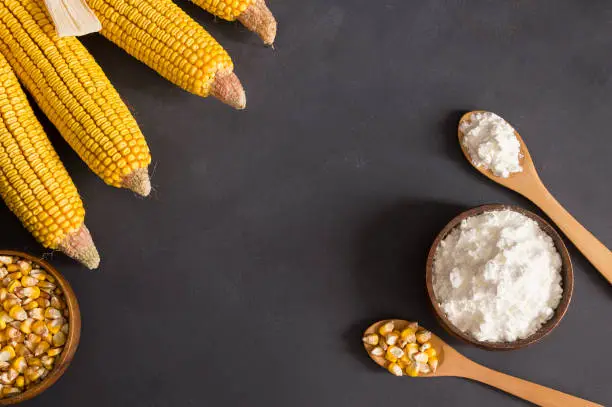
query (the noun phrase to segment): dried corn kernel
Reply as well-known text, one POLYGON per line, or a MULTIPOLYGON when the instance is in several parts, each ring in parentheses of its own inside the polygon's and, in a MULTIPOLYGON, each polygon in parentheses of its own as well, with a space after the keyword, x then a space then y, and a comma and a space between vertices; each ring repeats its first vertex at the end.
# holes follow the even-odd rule
POLYGON ((418 364, 414 363, 410 363, 405 369, 406 374, 409 376, 414 377, 418 377, 419 373, 419 368, 418 364))
POLYGON ((37 356, 39 356, 46 353, 51 347, 50 343, 45 341, 41 341, 36 347, 34 351, 34 355, 37 356))
POLYGON ((23 335, 22 334, 19 329, 16 328, 12 326, 10 326, 5 329, 5 334, 8 340, 13 340, 18 338, 23 335))
POLYGON ((26 261, 20 261, 16 263, 19 265, 20 270, 23 274, 24 275, 28 275, 29 273, 32 269, 31 263, 26 261))
MULTIPOLYGON (((51 306, 57 309, 61 310, 65 309, 65 303, 57 296, 52 296, 50 302, 50 306, 51 306)), ((45 308, 49 306, 48 304, 45 308)), ((375 335, 377 334, 373 334, 371 335, 375 335)))
POLYGON ((36 301, 32 301, 25 304, 24 303, 23 307, 26 311, 30 311, 34 309, 39 307, 39 305, 36 301))
POLYGON ((379 333, 384 337, 389 333, 393 331, 394 329, 394 322, 392 321, 388 321, 380 326, 379 329, 379 333))
POLYGON ((415 332, 419 330, 419 326, 418 322, 409 322, 407 328, 413 329, 415 332))
POLYGON ((396 363, 390 363, 387 368, 389 372, 396 376, 401 376, 403 375, 402 368, 396 363))
POLYGON ((30 318, 28 318, 26 319, 20 323, 19 328, 24 334, 28 334, 31 333, 31 328, 34 322, 34 320, 30 318))
POLYGON ((63 324, 63 319, 56 319, 52 320, 48 320, 46 321, 46 325, 50 333, 54 335, 58 333, 61 329, 63 324))
POLYGON ((422 329, 418 331, 417 330, 416 337, 417 341, 419 344, 423 344, 427 342, 431 339, 431 333, 432 332, 422 329))
MULTIPOLYGON (((10 293, 14 292, 16 288, 21 287, 21 284, 19 280, 13 280, 8 284, 7 289, 9 292, 10 293)), ((19 274, 21 274, 20 272, 19 274)))
POLYGON ((13 383, 19 374, 18 372, 11 368, 9 368, 8 371, 3 372, 0 376, 0 383, 5 384, 3 385, 8 385, 13 383))
POLYGON ((34 322, 33 322, 31 326, 31 328, 32 332, 36 334, 41 336, 45 335, 48 331, 48 329, 44 321, 42 320, 38 320, 34 322))
POLYGON ((50 349, 47 353, 48 356, 53 357, 58 355, 61 354, 62 350, 61 348, 52 348, 54 349, 50 349))
POLYGON ((428 356, 430 359, 437 356, 437 354, 436 350, 432 347, 431 347, 427 349, 426 348, 425 352, 428 356))
POLYGON ((24 356, 19 356, 14 359, 11 365, 12 368, 19 373, 23 373, 27 367, 27 363, 24 356))
POLYGON ((18 343, 14 348, 17 356, 24 356, 31 354, 30 350, 22 343, 18 343))
POLYGON ((395 346, 390 346, 387 350, 385 354, 385 359, 386 359, 391 362, 397 362, 397 360, 403 356, 404 352, 399 347, 395 346))
POLYGON ((428 355, 422 352, 419 352, 415 354, 414 353, 413 358, 414 360, 419 363, 427 363, 428 359, 428 355))
POLYGON ((44 316, 44 310, 41 308, 34 308, 28 312, 29 317, 34 319, 37 320, 43 321, 45 317, 44 316))
POLYGON ((33 277, 38 279, 39 281, 43 281, 46 279, 47 275, 43 270, 37 269, 32 269, 29 275, 33 277))
POLYGON ((375 346, 378 344, 379 340, 379 336, 376 334, 368 334, 362 338, 363 342, 369 345, 375 346))
POLYGON ((418 344, 414 343, 409 343, 404 349, 405 352, 411 357, 415 354, 419 352, 419 349, 418 344))
POLYGON ((37 367, 42 366, 42 362, 39 357, 31 356, 29 357, 26 358, 26 359, 28 366, 30 366, 37 367))
POLYGON ((9 316, 10 316, 14 319, 19 321, 23 321, 27 319, 27 313, 20 305, 16 305, 9 309, 9 316))
POLYGON ((46 309, 44 314, 45 318, 52 319, 57 319, 62 317, 62 313, 58 309, 51 307, 50 307, 46 309))
POLYGON ((51 306, 51 303, 49 299, 42 297, 36 299, 37 304, 42 308, 45 309, 51 306))
POLYGON ((32 299, 36 300, 37 299, 41 296, 41 292, 39 288, 40 287, 34 286, 30 287, 23 287, 18 291, 20 292, 22 296, 32 299))
POLYGON ((26 369, 25 373, 25 377, 26 377, 32 382, 34 382, 38 380, 42 375, 44 371, 47 371, 42 366, 38 367, 39 366, 31 366, 26 369))
POLYGON ((1 257, 0 255, 0 263, 5 264, 3 265, 8 265, 13 263, 13 258, 10 256, 6 256, 2 255, 1 257))
POLYGON ((23 276, 21 280, 21 285, 24 287, 32 287, 37 285, 39 281, 35 278, 30 276, 23 276))
POLYGON ((16 264, 14 263, 6 266, 7 271, 10 273, 12 273, 20 271, 20 267, 16 264))
POLYGON ((15 381, 15 386, 21 388, 23 388, 25 385, 25 380, 24 376, 18 376, 15 381))
POLYGON ((395 345, 398 341, 399 337, 399 333, 395 331, 392 331, 385 336, 385 342, 389 345, 395 345))
POLYGON ((400 346, 405 347, 408 343, 412 343, 416 342, 416 337, 415 332, 416 331, 411 328, 407 328, 403 330, 402 330, 400 334, 400 346))
POLYGON ((421 352, 425 352, 427 350, 431 348, 431 343, 429 342, 425 342, 427 343, 422 344, 419 349, 421 352))
POLYGON ((419 370, 420 373, 427 374, 431 372, 431 370, 428 364, 424 363, 417 363, 419 370))
POLYGON ((55 347, 63 346, 66 342, 66 336, 62 331, 58 332, 52 337, 52 342, 55 347))
MULTIPOLYGON (((8 298, 2 302, 3 307, 6 312, 9 312, 11 308, 17 305, 20 305, 20 301, 19 298, 6 297, 8 298)), ((11 320, 13 319, 11 316, 11 320)))
POLYGON ((6 288, 2 287, 1 289, 0 287, 0 301, 4 301, 7 297, 8 294, 8 290, 6 288))
POLYGON ((8 361, 12 360, 16 356, 14 348, 11 346, 4 346, 0 351, 0 361, 8 361))
POLYGON ((429 357, 428 362, 428 363, 432 371, 435 373, 437 369, 438 365, 438 358, 435 356, 429 357))

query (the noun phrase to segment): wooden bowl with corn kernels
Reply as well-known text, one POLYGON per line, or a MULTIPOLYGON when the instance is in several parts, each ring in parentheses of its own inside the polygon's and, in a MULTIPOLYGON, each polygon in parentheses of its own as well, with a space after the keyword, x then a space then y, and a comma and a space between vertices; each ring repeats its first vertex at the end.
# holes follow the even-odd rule
POLYGON ((58 271, 45 261, 25 253, 14 251, 0 251, 0 329, 0 406, 16 404, 37 396, 53 385, 64 374, 72 360, 79 344, 81 329, 81 317, 77 299, 69 283, 58 271), (14 306, 7 301, 20 302, 14 306), (3 263, 10 258, 12 263, 3 263))

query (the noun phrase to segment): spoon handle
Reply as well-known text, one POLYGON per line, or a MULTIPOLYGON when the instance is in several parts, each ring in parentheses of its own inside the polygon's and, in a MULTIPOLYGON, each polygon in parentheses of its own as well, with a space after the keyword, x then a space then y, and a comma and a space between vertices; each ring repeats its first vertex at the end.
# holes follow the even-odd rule
POLYGON ((456 375, 477 381, 499 389, 540 406, 549 407, 605 407, 602 405, 592 402, 543 386, 496 371, 483 366, 471 361, 469 361, 463 365, 461 371, 456 375))
POLYGON ((531 200, 545 212, 583 254, 600 273, 612 284, 612 252, 564 209, 562 205, 557 201, 540 181, 537 188, 533 189, 527 198, 531 200))

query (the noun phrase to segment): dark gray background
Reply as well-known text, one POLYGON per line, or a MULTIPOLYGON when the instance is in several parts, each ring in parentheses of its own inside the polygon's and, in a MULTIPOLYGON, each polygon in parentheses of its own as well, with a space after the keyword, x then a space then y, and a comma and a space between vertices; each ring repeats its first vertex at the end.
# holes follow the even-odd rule
MULTIPOLYGON (((445 335, 428 308, 424 284, 424 267, 427 250, 437 232, 459 211, 482 203, 503 202, 535 209, 528 201, 480 176, 463 159, 456 142, 456 124, 461 112, 478 108, 497 111, 518 128, 527 143, 545 183, 568 210, 608 246, 612 247, 611 189, 612 3, 605 1, 472 1, 270 0, 270 5, 280 22, 276 51, 262 47, 258 39, 236 24, 218 22, 191 4, 180 3, 230 51, 248 95, 248 110, 239 113, 215 101, 198 98, 178 89, 98 35, 83 39, 135 113, 152 149, 154 192, 149 200, 106 186, 85 168, 52 128, 48 131, 78 186, 87 207, 86 221, 104 258, 99 272, 90 273, 57 253, 51 260, 70 280, 81 302, 84 335, 73 365, 59 383, 27 406, 401 406, 520 406, 524 402, 485 386, 459 379, 415 380, 395 379, 370 363, 360 344, 360 332, 373 320, 395 316, 420 320, 474 360, 496 369, 607 405, 612 404, 610 340, 611 287, 570 244, 575 270, 575 293, 569 312, 557 330, 537 346, 510 353, 491 353, 463 345, 445 335)), ((7 210, 0 212, 1 247, 44 253, 7 210)))

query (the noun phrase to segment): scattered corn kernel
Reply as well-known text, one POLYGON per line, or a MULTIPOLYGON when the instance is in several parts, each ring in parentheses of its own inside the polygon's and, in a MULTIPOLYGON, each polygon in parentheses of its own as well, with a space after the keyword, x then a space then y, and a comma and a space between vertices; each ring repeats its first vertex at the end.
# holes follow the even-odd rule
POLYGON ((395 345, 398 341, 399 337, 399 333, 395 331, 392 331, 387 334, 385 338, 385 343, 386 341, 387 345, 395 345))
POLYGON ((435 373, 437 369, 438 365, 438 358, 435 356, 429 357, 428 362, 428 363, 432 371, 435 373))
POLYGON ((419 374, 419 368, 418 364, 414 363, 410 363, 405 369, 406 374, 409 376, 413 377, 417 377, 419 374))
POLYGON ((414 360, 419 363, 427 363, 428 359, 428 355, 422 352, 419 352, 415 354, 414 353, 413 358, 414 360))
POLYGON ((390 321, 383 324, 379 327, 379 332, 382 336, 386 336, 386 334, 392 332, 394 329, 394 322, 392 321, 390 321))
POLYGON ((417 341, 419 344, 423 344, 427 342, 431 339, 431 332, 423 329, 419 329, 421 330, 417 331, 416 336, 417 341))
MULTIPOLYGON (((369 345, 375 346, 378 345, 379 341, 379 336, 376 334, 368 334, 362 338, 363 342, 369 345)), ((61 324, 60 327, 61 329, 61 324)))
POLYGON ((397 376, 402 376, 403 374, 402 368, 396 363, 390 363, 388 366, 388 371, 394 375, 397 376))

